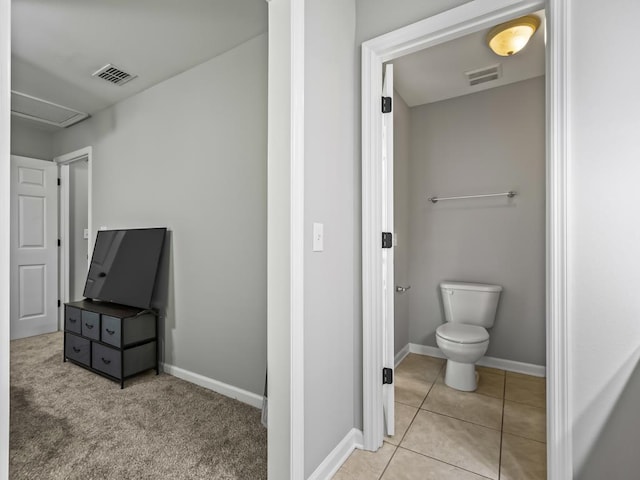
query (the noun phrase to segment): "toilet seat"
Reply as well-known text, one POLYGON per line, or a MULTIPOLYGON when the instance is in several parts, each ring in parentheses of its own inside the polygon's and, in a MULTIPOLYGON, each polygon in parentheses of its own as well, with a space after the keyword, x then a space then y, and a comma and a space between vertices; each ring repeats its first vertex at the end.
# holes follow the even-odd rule
POLYGON ((488 341, 490 337, 488 331, 484 328, 479 326, 456 323, 445 323, 437 328, 436 335, 448 341, 460 344, 475 344, 488 341))

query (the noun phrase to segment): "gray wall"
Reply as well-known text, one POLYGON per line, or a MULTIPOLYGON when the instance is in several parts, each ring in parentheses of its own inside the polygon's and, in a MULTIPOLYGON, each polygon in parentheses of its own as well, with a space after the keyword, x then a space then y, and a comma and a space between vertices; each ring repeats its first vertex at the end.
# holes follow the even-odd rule
POLYGON ((12 155, 16 155, 46 160, 53 160, 53 134, 34 125, 27 120, 12 116, 11 119, 11 143, 10 147, 12 155))
POLYGON ((362 342, 354 330, 359 317, 359 246, 356 184, 360 181, 354 158, 355 138, 355 110, 352 86, 355 81, 354 60, 355 6, 352 0, 310 0, 305 3, 305 243, 304 303, 305 321, 305 476, 309 475, 354 426, 361 423, 361 397, 356 398, 356 385, 360 385, 361 372, 360 359, 354 353, 354 345, 362 342), (314 222, 324 223, 324 252, 312 252, 312 226, 314 222))
POLYGON ((636 81, 640 73, 640 57, 626 55, 624 51, 610 48, 599 39, 616 37, 621 44, 637 44, 633 26, 640 13, 640 3, 632 0, 613 0, 605 5, 594 0, 570 1, 569 76, 569 129, 570 133, 568 175, 568 260, 567 264, 569 361, 570 413, 573 430, 574 465, 577 478, 597 478, 599 473, 606 472, 601 478, 637 478, 640 431, 637 420, 640 395, 637 373, 640 350, 640 296, 637 291, 640 284, 640 204, 638 197, 638 180, 640 176, 638 137, 640 118, 635 107, 640 104, 640 92, 636 81), (593 69, 595 58, 598 68, 593 69))
POLYGON ((84 238, 84 229, 88 228, 88 164, 86 160, 81 160, 69 164, 69 217, 70 237, 69 241, 70 255, 70 300, 73 301, 82 299, 87 274, 88 256, 88 240, 84 238))
MULTIPOLYGON (((407 286, 411 285, 409 274, 410 266, 410 253, 409 248, 411 221, 410 215, 410 194, 409 190, 410 178, 409 150, 410 146, 410 110, 400 95, 394 91, 393 103, 394 135, 394 237, 394 269, 395 285, 407 286)), ((405 293, 395 293, 394 314, 394 350, 396 354, 409 343, 409 302, 413 289, 405 293)))
POLYGON ((357 44, 383 34, 389 32, 466 3, 472 0, 395 0, 391 3, 387 0, 356 0, 357 16, 357 44))
POLYGON ((164 321, 164 362, 261 395, 264 387, 266 348, 266 107, 267 36, 261 35, 221 55, 100 112, 90 119, 54 136, 55 153, 60 154, 91 145, 93 149, 93 229, 102 225, 114 228, 129 227, 166 226, 172 231, 168 288, 168 304, 164 321))
POLYGON ((438 284, 444 280, 467 281, 502 285, 503 289, 487 356, 541 365, 545 364, 545 112, 544 76, 453 99, 411 108, 410 184, 411 200, 410 277, 413 287, 410 293, 410 342, 435 346, 435 330, 444 321, 438 284), (514 189, 518 195, 509 201, 506 197, 460 200, 433 204, 426 199, 431 195, 450 196, 509 191, 514 189))

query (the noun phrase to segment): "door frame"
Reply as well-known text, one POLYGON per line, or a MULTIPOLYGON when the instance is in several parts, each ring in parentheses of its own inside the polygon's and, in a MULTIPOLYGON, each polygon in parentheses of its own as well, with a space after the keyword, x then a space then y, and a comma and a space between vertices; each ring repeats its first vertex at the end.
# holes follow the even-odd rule
MULTIPOLYGON (((86 160, 88 164, 88 199, 88 226, 89 234, 88 243, 89 251, 92 251, 93 242, 92 235, 92 147, 90 146, 54 158, 54 162, 58 163, 60 183, 59 194, 59 212, 60 224, 59 235, 61 243, 59 277, 59 296, 61 304, 58 310, 58 328, 63 331, 63 304, 70 301, 70 248, 69 243, 70 231, 70 202, 69 165, 78 161, 86 160)), ((87 270, 91 259, 87 258, 87 270)))
POLYGON ((570 74, 567 55, 568 37, 568 7, 563 0, 476 0, 362 43, 362 199, 363 393, 363 430, 364 448, 375 452, 383 443, 382 385, 381 381, 383 337, 382 294, 382 261, 380 250, 382 191, 381 160, 381 96, 383 63, 540 9, 546 9, 547 35, 546 44, 546 240, 547 418, 547 461, 548 479, 572 478, 572 434, 570 421, 569 374, 569 340, 567 332, 566 219, 567 178, 566 174, 570 145, 568 120, 569 100, 567 85, 570 74))
POLYGON ((0 225, 4 228, 0 228, 0 383, 0 446, 0 479, 8 478, 9 467, 9 449, 4 446, 9 446, 9 404, 10 314, 10 282, 8 273, 10 272, 10 235, 9 228, 4 227, 10 225, 10 78, 11 70, 10 66, 11 58, 10 48, 11 40, 11 0, 0 0, 0 225))

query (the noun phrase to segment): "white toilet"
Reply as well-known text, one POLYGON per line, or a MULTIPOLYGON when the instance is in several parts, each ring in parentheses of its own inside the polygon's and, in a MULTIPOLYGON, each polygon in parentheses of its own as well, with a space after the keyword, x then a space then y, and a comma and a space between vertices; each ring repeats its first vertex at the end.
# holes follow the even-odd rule
POLYGON ((442 282, 440 287, 444 308, 446 322, 436 329, 436 340, 438 346, 447 359, 445 383, 452 388, 464 391, 474 391, 477 387, 477 377, 474 364, 485 354, 489 344, 489 334, 487 329, 493 326, 500 294, 502 290, 502 286, 473 283, 457 282, 442 282))

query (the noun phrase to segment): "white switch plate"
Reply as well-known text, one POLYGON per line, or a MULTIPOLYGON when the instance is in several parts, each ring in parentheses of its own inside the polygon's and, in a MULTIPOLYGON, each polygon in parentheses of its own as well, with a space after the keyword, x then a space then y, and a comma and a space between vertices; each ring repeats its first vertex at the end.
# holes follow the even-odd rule
POLYGON ((83 237, 84 239, 88 239, 89 237, 89 231, 88 229, 84 229, 83 233, 83 237))
POLYGON ((324 238, 323 231, 323 223, 313 223, 313 252, 320 252, 324 250, 323 245, 324 238))

